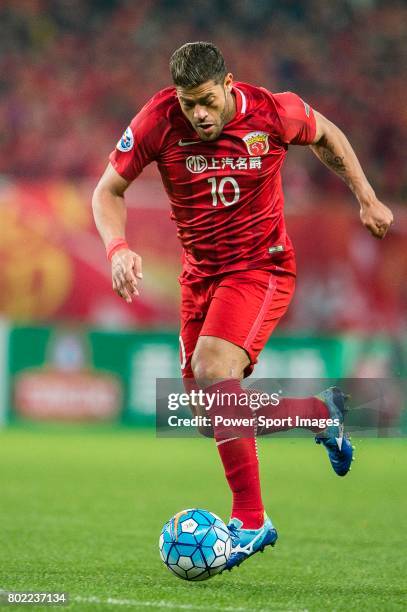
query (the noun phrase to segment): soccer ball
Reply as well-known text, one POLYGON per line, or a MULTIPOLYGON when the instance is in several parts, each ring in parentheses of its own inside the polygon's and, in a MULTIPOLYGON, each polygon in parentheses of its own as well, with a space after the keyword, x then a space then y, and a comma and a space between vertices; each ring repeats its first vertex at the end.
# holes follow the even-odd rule
POLYGON ((216 515, 208 511, 200 509, 187 509, 176 514, 165 524, 160 535, 159 542, 160 556, 164 563, 177 577, 191 581, 201 581, 210 578, 224 569, 231 552, 231 541, 229 532, 224 522, 216 515))

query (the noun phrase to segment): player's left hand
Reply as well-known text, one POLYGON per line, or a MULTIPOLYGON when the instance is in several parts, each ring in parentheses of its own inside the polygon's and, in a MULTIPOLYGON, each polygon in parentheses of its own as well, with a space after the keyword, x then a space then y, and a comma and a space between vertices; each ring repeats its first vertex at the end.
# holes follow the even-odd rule
POLYGON ((376 198, 372 203, 372 201, 367 204, 361 203, 360 217, 363 224, 371 233, 375 237, 379 239, 383 239, 388 231, 393 222, 393 214, 390 209, 376 198))

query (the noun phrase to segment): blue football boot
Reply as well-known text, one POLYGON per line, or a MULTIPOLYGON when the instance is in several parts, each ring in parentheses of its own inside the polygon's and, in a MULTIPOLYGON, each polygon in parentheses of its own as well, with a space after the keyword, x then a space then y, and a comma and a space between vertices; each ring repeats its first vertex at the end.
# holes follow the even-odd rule
POLYGON ((319 399, 326 405, 329 411, 329 418, 338 420, 339 424, 329 426, 315 437, 316 444, 324 444, 327 451, 333 469, 338 476, 345 476, 351 468, 354 447, 351 444, 349 440, 344 434, 344 419, 346 412, 346 402, 349 396, 345 394, 337 387, 331 387, 316 396, 319 399))
POLYGON ((264 514, 264 525, 258 530, 242 529, 242 521, 236 518, 232 518, 227 526, 230 533, 232 544, 231 553, 225 568, 230 571, 234 567, 236 567, 251 556, 258 552, 263 552, 264 548, 269 545, 274 546, 278 537, 277 532, 269 518, 264 514))

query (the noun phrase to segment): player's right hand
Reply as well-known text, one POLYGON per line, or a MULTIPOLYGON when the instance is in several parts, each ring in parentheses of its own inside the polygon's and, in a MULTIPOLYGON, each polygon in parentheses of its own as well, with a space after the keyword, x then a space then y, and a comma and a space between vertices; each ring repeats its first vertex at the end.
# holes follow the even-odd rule
POLYGON ((138 280, 142 278, 142 259, 138 254, 128 249, 123 248, 114 253, 111 263, 112 265, 112 286, 114 291, 123 299, 128 303, 132 302, 133 297, 138 296, 139 292, 137 288, 138 280))

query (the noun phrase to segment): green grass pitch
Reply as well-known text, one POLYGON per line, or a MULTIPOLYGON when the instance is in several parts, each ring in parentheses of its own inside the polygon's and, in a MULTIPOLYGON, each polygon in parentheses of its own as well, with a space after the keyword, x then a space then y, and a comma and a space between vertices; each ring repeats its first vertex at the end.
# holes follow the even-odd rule
POLYGON ((0 432, 0 589, 24 591, 68 591, 72 602, 65 609, 83 611, 120 610, 209 610, 251 612, 258 610, 406 610, 405 578, 407 567, 406 543, 407 523, 406 500, 407 445, 405 440, 375 439, 355 440, 358 455, 351 473, 343 480, 332 473, 324 448, 315 445, 312 439, 270 438, 259 443, 265 504, 280 533, 277 546, 253 557, 239 568, 203 583, 187 583, 176 578, 163 566, 158 553, 158 538, 162 524, 178 510, 195 506, 209 509, 228 519, 229 496, 213 441, 205 439, 156 439, 152 434, 122 430, 97 432, 80 429, 38 429, 33 431, 13 429, 0 432))

